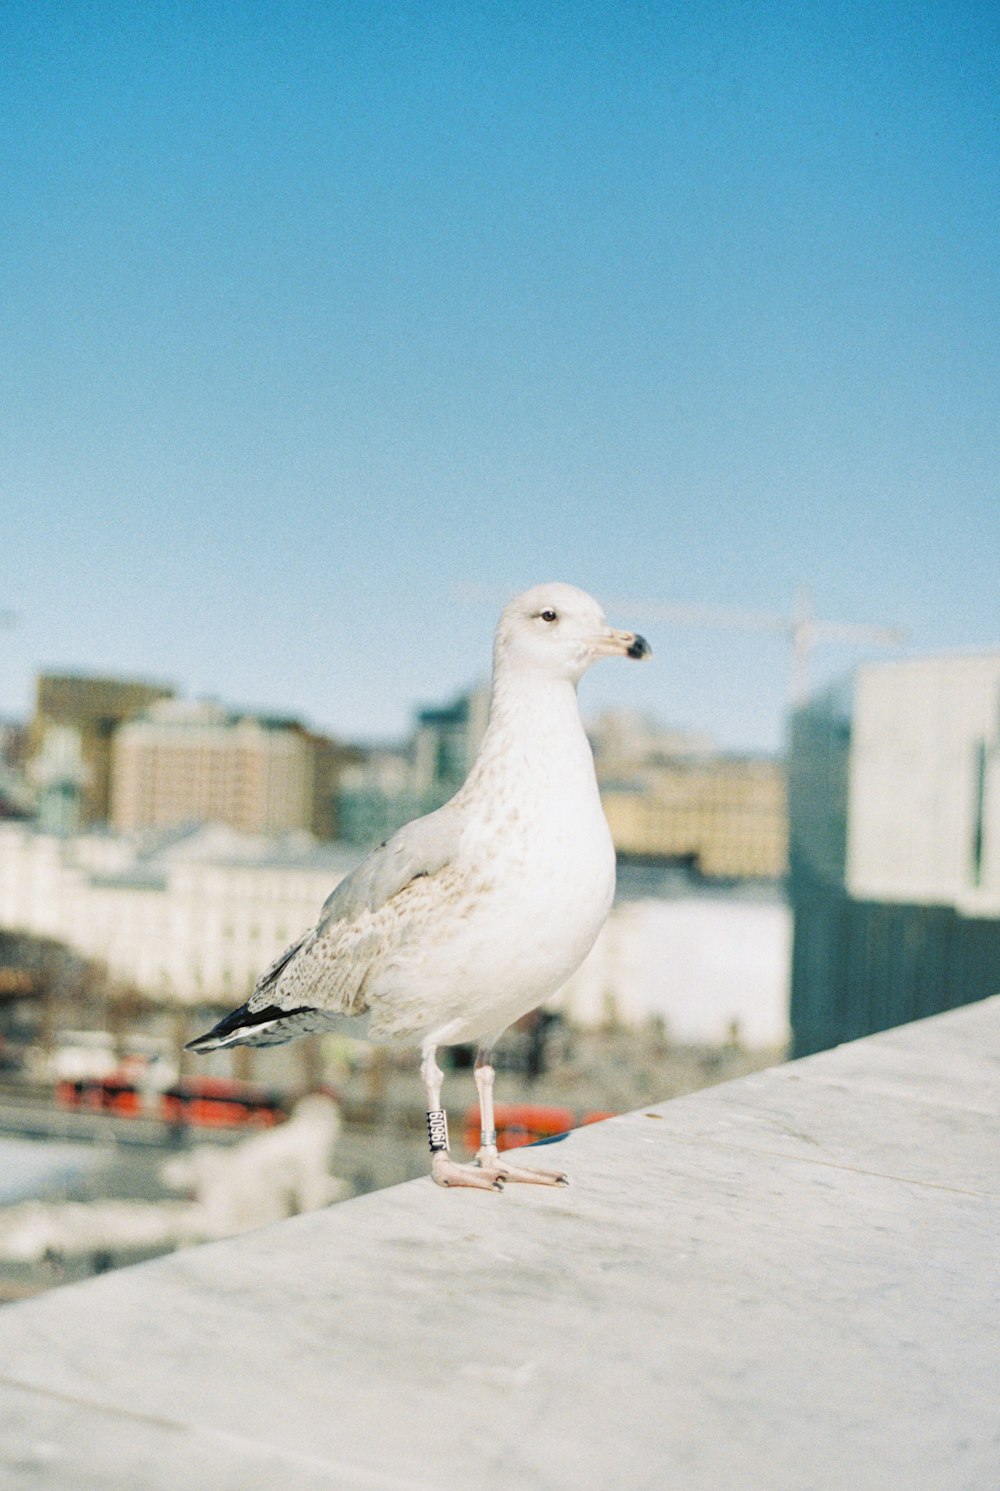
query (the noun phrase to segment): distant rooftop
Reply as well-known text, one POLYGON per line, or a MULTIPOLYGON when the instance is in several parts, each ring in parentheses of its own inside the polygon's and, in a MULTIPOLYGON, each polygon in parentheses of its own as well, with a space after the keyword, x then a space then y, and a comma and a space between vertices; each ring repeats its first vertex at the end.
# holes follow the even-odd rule
POLYGON ((240 726, 271 730, 287 730, 302 731, 304 727, 301 720, 296 717, 249 709, 231 708, 212 698, 189 699, 172 697, 153 701, 133 724, 142 726, 163 725, 178 728, 233 727, 240 726))
MULTIPOLYGON (((230 1491, 666 1491, 883 1491, 974 1491, 999 1485, 996 1271, 1000 1218, 1000 998, 572 1133, 555 1151, 574 1182, 565 1192, 510 1186, 503 1195, 440 1191, 425 1179, 0 1310, 0 1401, 10 1484, 38 1491, 214 1486, 230 1491)), ((453 1078, 445 1095, 457 1106, 467 1098, 453 1078)), ((527 1163, 552 1161, 546 1150, 521 1152, 527 1163)))
POLYGON ((318 840, 305 830, 290 831, 282 834, 249 834, 220 823, 191 823, 157 830, 145 830, 121 838, 133 844, 137 866, 144 872, 165 872, 169 865, 194 862, 224 865, 244 865, 255 868, 279 867, 287 869, 326 870, 339 877, 356 865, 360 857, 359 849, 335 842, 318 840))
POLYGON ((945 661, 983 661, 1000 662, 1000 642, 994 645, 973 645, 938 648, 923 650, 898 657, 867 659, 858 664, 859 669, 901 668, 945 661))

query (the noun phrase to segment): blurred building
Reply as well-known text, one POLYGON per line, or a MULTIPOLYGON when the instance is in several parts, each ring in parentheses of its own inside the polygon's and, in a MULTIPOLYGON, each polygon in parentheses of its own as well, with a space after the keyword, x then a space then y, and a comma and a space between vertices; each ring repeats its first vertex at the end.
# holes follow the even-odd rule
POLYGON ((23 774, 28 755, 28 728, 21 719, 0 718, 0 765, 12 773, 23 774))
MULTIPOLYGON (((67 838, 38 832, 32 825, 0 822, 0 928, 55 940, 84 958, 105 965, 112 979, 155 1000, 189 1007, 234 1005, 247 997, 261 971, 314 921, 327 895, 358 860, 358 851, 315 841, 307 835, 251 836, 219 824, 125 835, 94 833, 67 838)), ((618 900, 589 957, 552 1003, 570 1018, 591 1025, 613 1019, 636 1025, 657 1014, 676 1040, 715 1043, 738 1037, 749 1046, 782 1045, 787 1035, 788 911, 777 892, 757 887, 729 896, 705 887, 680 886, 678 894, 618 900)))
POLYGON ((21 721, 0 719, 0 818, 25 818, 33 815, 34 799, 28 783, 25 770, 28 750, 28 729, 21 721))
POLYGON ((411 756, 407 746, 380 745, 360 748, 357 759, 346 764, 340 776, 337 809, 339 837, 349 844, 364 846, 381 842, 405 822, 420 814, 422 808, 412 786, 411 756))
POLYGON ((785 873, 787 857, 787 812, 784 764, 769 758, 732 757, 720 754, 707 733, 678 730, 632 710, 604 710, 589 730, 603 803, 618 853, 643 859, 681 862, 708 878, 777 879, 785 873))
POLYGON ((784 765, 770 759, 714 757, 703 760, 678 761, 646 768, 630 783, 610 781, 602 785, 602 800, 617 850, 622 854, 685 861, 705 877, 778 879, 785 873, 787 857, 787 815, 784 765))
POLYGON ((653 716, 637 710, 621 708, 605 708, 599 712, 587 731, 593 750, 599 777, 609 780, 620 774, 634 771, 636 767, 671 763, 681 759, 708 758, 718 752, 710 733, 667 726, 653 716))
POLYGON ((741 887, 736 891, 689 885, 675 887, 674 894, 617 899, 592 951, 550 1003, 578 1024, 593 1026, 617 1022, 637 1026, 654 1014, 662 1021, 668 1038, 679 1043, 722 1045, 734 1041, 751 1048, 784 1047, 788 1040, 791 914, 778 886, 741 887))
POLYGON ((39 832, 29 825, 0 822, 0 927, 52 938, 107 966, 113 977, 155 999, 192 1004, 220 1004, 245 998, 262 970, 307 927, 313 924, 326 897, 357 857, 302 833, 273 836, 247 835, 219 824, 126 835, 95 833, 66 838, 39 832))
POLYGON ((303 830, 322 838, 335 838, 338 777, 347 753, 334 742, 309 732, 296 720, 234 713, 211 701, 187 702, 170 699, 153 704, 144 715, 121 726, 115 736, 112 758, 111 823, 120 832, 214 821, 253 835, 303 830))
POLYGON ((974 915, 1000 916, 1000 652, 977 655, 924 658, 865 667, 859 672, 855 694, 850 766, 846 882, 850 895, 860 899, 949 905, 974 915))
MULTIPOLYGON (((608 709, 599 714, 589 733, 605 810, 618 853, 643 859, 680 862, 711 878, 777 879, 784 875, 787 857, 787 810, 784 766, 771 759, 720 757, 707 734, 671 729, 635 711, 608 709)), ((473 764, 488 722, 489 690, 485 685, 457 697, 445 706, 419 710, 410 741, 405 747, 374 749, 342 773, 339 814, 342 838, 363 845, 380 841, 411 819, 439 807, 459 789, 473 764)))
POLYGON ((381 841, 407 822, 442 805, 460 788, 475 760, 487 724, 489 708, 489 688, 485 685, 471 689, 444 706, 423 708, 416 713, 411 739, 401 747, 377 746, 359 753, 359 758, 346 766, 340 778, 338 817, 340 836, 347 842, 363 845, 381 841))
POLYGON ((848 796, 854 681, 850 676, 817 693, 792 714, 788 769, 789 838, 789 876, 792 884, 801 888, 812 885, 842 888, 846 883, 846 859, 848 796))
POLYGON ((789 770, 791 831, 789 884, 795 919, 791 1013, 797 1053, 802 1054, 1000 992, 1000 651, 870 663, 852 681, 814 697, 794 715, 789 770))
POLYGON ((436 807, 450 798, 463 783, 474 762, 488 722, 490 693, 488 686, 483 685, 459 696, 448 706, 421 709, 417 714, 412 746, 412 789, 419 798, 436 807))
POLYGON ((39 821, 54 832, 70 833, 108 820, 111 795, 112 742, 120 724, 137 716, 155 701, 172 698, 172 688, 144 681, 75 674, 41 674, 37 682, 35 712, 29 729, 28 774, 37 792, 39 821))

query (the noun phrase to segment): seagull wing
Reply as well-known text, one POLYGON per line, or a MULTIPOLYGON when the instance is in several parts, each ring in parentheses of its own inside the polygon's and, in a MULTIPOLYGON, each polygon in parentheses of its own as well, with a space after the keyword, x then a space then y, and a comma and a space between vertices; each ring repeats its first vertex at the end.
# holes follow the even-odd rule
POLYGON ((438 810, 407 824, 371 852, 361 864, 335 888, 323 906, 316 931, 321 936, 339 923, 353 921, 365 912, 376 912, 414 880, 423 876, 433 876, 447 867, 456 855, 460 834, 458 815, 449 802, 438 810))
POLYGON ((278 1043, 298 1034, 330 1027, 337 1015, 360 1016, 367 1008, 366 981, 372 969, 415 928, 414 908, 395 914, 394 901, 418 879, 441 877, 455 860, 461 833, 461 819, 451 803, 408 824, 372 852, 334 891, 324 904, 317 924, 284 951, 259 978, 247 1002, 223 1018, 207 1034, 188 1044, 190 1049, 206 1051, 241 1043, 260 1045, 278 1043))
POLYGON ((260 977, 245 1008, 249 1015, 259 1016, 262 1011, 319 1008, 330 1013, 359 1014, 366 1010, 365 979, 374 963, 405 930, 406 917, 397 924, 391 913, 391 902, 417 879, 440 875, 452 863, 457 852, 461 825, 453 806, 449 804, 406 825, 368 855, 357 868, 336 887, 323 906, 317 924, 283 952, 260 977))

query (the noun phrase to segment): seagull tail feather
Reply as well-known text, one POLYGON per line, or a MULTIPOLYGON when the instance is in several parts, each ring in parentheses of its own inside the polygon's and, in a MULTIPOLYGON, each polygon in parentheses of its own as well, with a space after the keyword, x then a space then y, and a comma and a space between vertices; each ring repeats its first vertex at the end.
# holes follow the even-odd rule
POLYGON ((304 1032, 302 1017, 313 1016, 316 1012, 312 1007, 304 1006, 289 1010, 273 1005, 263 1009, 251 1010, 249 1004, 245 1004, 223 1018, 207 1032, 187 1043, 185 1049, 200 1054, 237 1045, 265 1045, 282 1043, 304 1032))

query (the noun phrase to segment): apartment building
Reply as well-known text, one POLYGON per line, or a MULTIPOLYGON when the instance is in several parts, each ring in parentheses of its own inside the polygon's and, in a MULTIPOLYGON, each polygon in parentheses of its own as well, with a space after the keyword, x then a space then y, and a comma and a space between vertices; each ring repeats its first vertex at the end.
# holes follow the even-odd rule
POLYGON ((170 700, 153 705, 143 717, 126 723, 116 733, 113 749, 111 823, 119 833, 198 822, 221 822, 247 834, 271 834, 303 830, 325 839, 335 837, 337 778, 347 753, 334 742, 309 732, 296 720, 232 713, 213 701, 193 702, 170 700))
POLYGON ((714 757, 677 761, 645 767, 633 782, 619 783, 613 780, 602 783, 602 800, 617 850, 622 854, 687 861, 705 877, 779 879, 787 866, 787 810, 784 765, 770 759, 714 757))
POLYGON ((110 812, 113 739, 118 728, 156 702, 174 697, 170 686, 139 680, 78 674, 42 673, 37 680, 35 712, 29 729, 28 752, 28 775, 38 791, 40 819, 57 832, 71 832, 107 821, 110 812))

